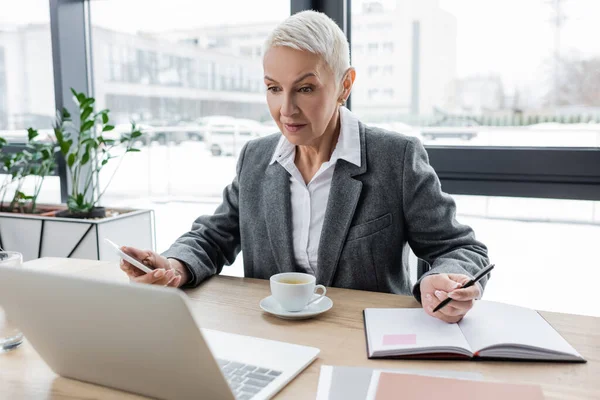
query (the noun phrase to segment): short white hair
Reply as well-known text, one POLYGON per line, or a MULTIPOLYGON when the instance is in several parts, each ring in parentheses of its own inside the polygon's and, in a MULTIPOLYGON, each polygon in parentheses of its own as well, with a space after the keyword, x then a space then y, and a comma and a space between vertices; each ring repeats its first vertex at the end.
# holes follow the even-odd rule
POLYGON ((339 84, 350 65, 349 44, 344 33, 332 19, 323 13, 311 10, 307 10, 292 15, 282 22, 270 33, 265 42, 263 55, 272 47, 279 46, 289 47, 298 50, 308 51, 320 56, 332 71, 339 84))

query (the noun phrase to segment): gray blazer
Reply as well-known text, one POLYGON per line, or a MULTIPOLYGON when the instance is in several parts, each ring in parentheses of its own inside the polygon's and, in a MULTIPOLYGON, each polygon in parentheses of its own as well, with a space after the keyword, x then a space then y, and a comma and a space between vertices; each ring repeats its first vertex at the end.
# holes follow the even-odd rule
MULTIPOLYGON (((488 263, 487 248, 475 238, 473 230, 455 220, 455 203, 450 196, 442 192, 439 179, 428 161, 427 153, 418 139, 360 124, 361 168, 340 158, 335 166, 318 253, 317 282, 327 286, 404 294, 413 293, 420 302, 419 282, 411 288, 409 271, 403 267, 402 258, 403 245, 407 241, 416 255, 430 264, 432 268, 422 277, 436 273, 457 273, 473 275, 488 263)), ((180 260, 188 267, 192 278, 186 287, 195 287, 210 276, 220 273, 224 264, 231 265, 242 249, 245 276, 264 279, 281 272, 299 271, 293 254, 290 189, 290 175, 279 163, 268 165, 281 134, 276 134, 248 142, 240 153, 235 180, 224 190, 222 203, 212 215, 197 217, 190 231, 181 236, 163 255, 180 260)), ((480 283, 485 287, 485 278, 480 283)))

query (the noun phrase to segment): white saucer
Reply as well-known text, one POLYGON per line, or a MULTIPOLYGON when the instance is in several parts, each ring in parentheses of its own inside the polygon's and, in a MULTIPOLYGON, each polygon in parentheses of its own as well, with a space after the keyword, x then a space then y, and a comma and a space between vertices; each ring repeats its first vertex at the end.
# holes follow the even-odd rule
MULTIPOLYGON (((295 312, 290 312, 282 309, 278 302, 271 296, 269 296, 261 300, 260 305, 261 309, 282 319, 306 319, 323 313, 332 308, 333 304, 332 300, 326 296, 316 302, 311 304, 301 311, 295 312)), ((318 295, 314 294, 316 298, 318 295)))

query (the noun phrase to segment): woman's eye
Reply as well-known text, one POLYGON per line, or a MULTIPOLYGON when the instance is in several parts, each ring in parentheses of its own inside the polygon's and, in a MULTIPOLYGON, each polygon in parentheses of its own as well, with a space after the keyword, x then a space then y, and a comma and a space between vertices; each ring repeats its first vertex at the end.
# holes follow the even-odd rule
POLYGON ((274 93, 279 91, 279 88, 274 86, 270 86, 272 87, 268 87, 267 90, 272 92, 274 93))
POLYGON ((314 90, 310 87, 303 87, 299 89, 300 92, 305 93, 309 93, 313 91, 314 90))

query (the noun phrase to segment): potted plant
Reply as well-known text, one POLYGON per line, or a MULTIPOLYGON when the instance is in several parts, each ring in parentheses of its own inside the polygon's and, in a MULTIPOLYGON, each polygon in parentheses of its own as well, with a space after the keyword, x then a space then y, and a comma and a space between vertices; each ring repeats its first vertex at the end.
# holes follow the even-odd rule
MULTIPOLYGON (((54 150, 54 143, 46 143, 34 141, 39 136, 39 132, 29 127, 28 132, 28 142, 23 150, 11 154, 0 152, 0 172, 4 174, 4 178, 0 186, 0 211, 12 212, 17 211, 21 213, 37 213, 37 199, 41 190, 45 177, 55 169, 54 150), (28 195, 22 191, 23 185, 28 177, 34 177, 35 180, 32 194, 28 195), (5 206, 5 200, 11 186, 14 186, 13 195, 12 200, 5 206)), ((5 139, 0 138, 0 151, 7 144, 5 139)))
MULTIPOLYGON (((0 201, 0 244, 3 248, 21 252, 27 260, 45 256, 73 257, 112 260, 117 258, 104 243, 103 238, 109 238, 116 242, 144 248, 154 249, 154 216, 152 210, 142 210, 106 208, 98 205, 113 178, 124 156, 128 153, 140 151, 134 145, 143 134, 133 122, 130 131, 115 138, 109 136, 114 127, 110 122, 109 110, 105 109, 98 112, 94 110, 95 99, 72 89, 73 98, 77 108, 79 121, 76 125, 67 109, 58 112, 51 140, 47 143, 38 140, 39 132, 31 127, 28 131, 28 143, 22 151, 11 154, 0 153, 1 166, 4 179, 0 188, 0 200, 12 191, 11 202, 0 201), (57 154, 64 159, 70 183, 66 205, 38 206, 37 200, 45 177, 54 171, 57 154), (98 173, 109 163, 119 158, 119 164, 105 185, 99 186, 98 173), (23 188, 24 181, 34 179, 33 189, 28 194, 23 188)), ((6 144, 5 140, 0 139, 0 148, 6 144)))
POLYGON ((57 213, 57 216, 72 218, 101 218, 105 216, 105 208, 96 206, 108 187, 118 168, 114 172, 107 184, 102 188, 98 187, 96 176, 111 159, 115 158, 114 149, 120 145, 125 145, 125 153, 140 151, 134 145, 136 139, 143 135, 133 122, 131 132, 122 134, 119 140, 104 138, 105 133, 113 130, 114 126, 109 123, 109 110, 105 109, 95 114, 93 106, 95 99, 71 89, 80 112, 80 123, 78 128, 73 126, 71 117, 67 110, 63 108, 62 115, 58 116, 54 130, 57 141, 58 148, 65 160, 71 180, 71 192, 68 198, 67 205, 68 209, 57 213))

